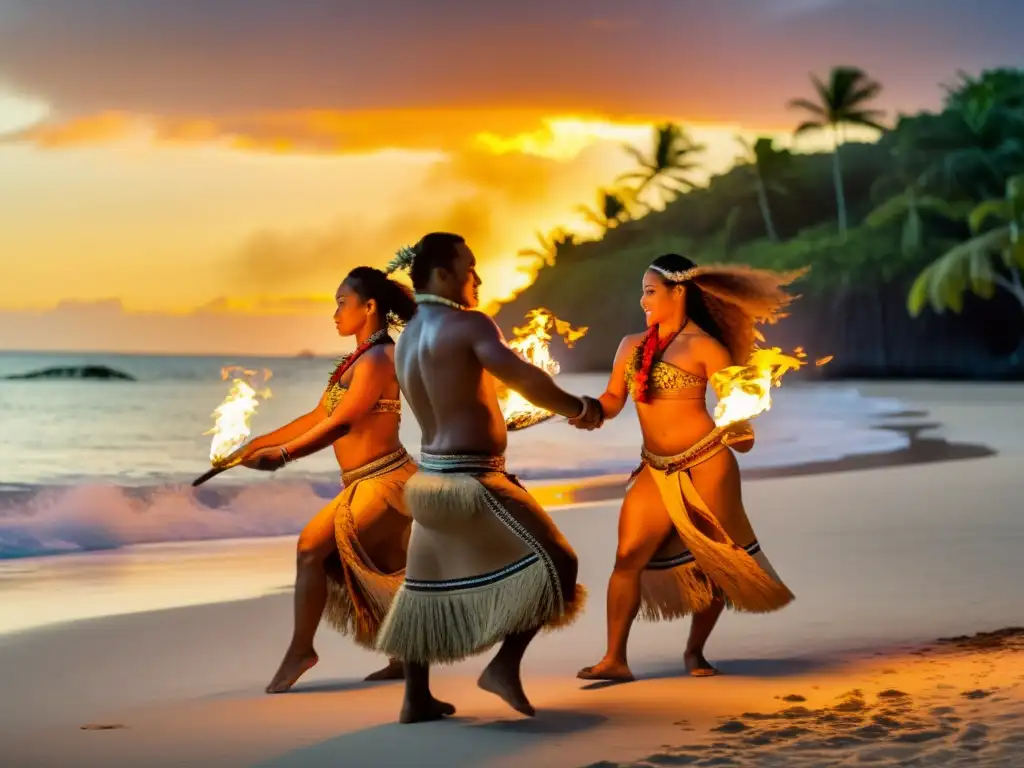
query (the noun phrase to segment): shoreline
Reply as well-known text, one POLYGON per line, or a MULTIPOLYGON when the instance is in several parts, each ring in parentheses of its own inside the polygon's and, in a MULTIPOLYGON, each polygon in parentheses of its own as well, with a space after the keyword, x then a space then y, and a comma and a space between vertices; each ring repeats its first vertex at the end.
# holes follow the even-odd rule
MULTIPOLYGON (((291 589, 294 576, 292 569, 295 533, 168 541, 0 559, 0 593, 10 605, 23 609, 6 611, 6 619, 0 618, 0 636, 106 617, 158 610, 258 599, 291 589), (215 586, 202 588, 201 580, 178 573, 180 559, 187 560, 189 573, 208 573, 215 586), (67 600, 53 596, 53 585, 59 585, 65 595, 77 595, 69 610, 67 600)), ((765 483, 816 478, 837 478, 845 475, 943 464, 984 462, 1000 455, 998 450, 976 442, 953 438, 964 431, 950 421, 946 408, 925 405, 918 409, 881 414, 871 428, 900 432, 906 437, 906 448, 885 453, 852 455, 836 460, 743 470, 744 497, 765 483)), ((570 478, 523 481, 540 504, 561 520, 563 516, 611 505, 616 513, 629 475, 625 472, 570 478)))
MULTIPOLYGON (((900 433, 907 441, 906 447, 893 451, 857 453, 830 460, 742 469, 743 456, 739 455, 744 483, 783 478, 862 471, 881 468, 978 459, 998 455, 999 451, 983 443, 953 440, 940 435, 925 435, 926 432, 942 431, 946 425, 940 420, 931 418, 928 410, 911 410, 880 415, 870 429, 900 433)), ((521 479, 541 505, 555 513, 572 506, 620 499, 630 474, 631 470, 536 478, 520 475, 521 479)), ((262 536, 240 536, 225 538, 173 539, 114 547, 6 556, 0 558, 0 579, 6 564, 23 561, 109 553, 154 546, 219 542, 267 540, 298 535, 296 531, 292 533, 273 533, 262 536)), ((281 487, 325 487, 337 481, 326 478, 282 483, 281 487)), ((37 485, 2 492, 5 498, 27 497, 39 490, 37 485)), ((237 494, 254 487, 246 484, 228 484, 211 493, 237 494)), ((128 492, 159 489, 188 491, 187 483, 162 486, 126 488, 128 492)), ((330 495, 322 497, 325 502, 330 499, 330 495)), ((637 466, 640 460, 637 448, 637 466)))

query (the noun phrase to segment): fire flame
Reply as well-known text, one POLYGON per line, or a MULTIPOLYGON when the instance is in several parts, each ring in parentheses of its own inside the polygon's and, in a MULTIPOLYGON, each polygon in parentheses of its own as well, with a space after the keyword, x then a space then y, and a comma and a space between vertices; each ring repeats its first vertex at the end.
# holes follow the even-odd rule
MULTIPOLYGON (((724 429, 735 424, 752 419, 771 408, 771 388, 780 386, 782 377, 788 372, 799 368, 806 364, 806 354, 802 348, 797 348, 792 355, 784 354, 779 347, 765 349, 755 349, 746 365, 726 367, 713 375, 710 382, 718 398, 713 417, 717 428, 724 429)), ((829 356, 817 360, 814 365, 821 366, 833 359, 829 356)))
POLYGON ((223 402, 214 410, 215 423, 213 428, 204 434, 213 436, 211 443, 210 458, 212 464, 217 467, 234 451, 246 441, 251 433, 249 420, 256 410, 260 399, 271 398, 271 390, 265 386, 273 374, 268 368, 260 372, 235 366, 222 368, 221 373, 222 380, 232 379, 230 392, 223 402))
MULTIPOLYGON (((552 339, 552 331, 563 339, 569 349, 588 332, 588 327, 574 328, 568 323, 556 317, 548 309, 536 308, 526 314, 526 325, 513 329, 514 338, 509 342, 509 347, 527 361, 539 367, 553 377, 560 372, 560 364, 550 355, 549 344, 552 339)), ((535 406, 518 393, 499 385, 499 400, 507 428, 511 430, 522 429, 548 419, 554 414, 535 406)))

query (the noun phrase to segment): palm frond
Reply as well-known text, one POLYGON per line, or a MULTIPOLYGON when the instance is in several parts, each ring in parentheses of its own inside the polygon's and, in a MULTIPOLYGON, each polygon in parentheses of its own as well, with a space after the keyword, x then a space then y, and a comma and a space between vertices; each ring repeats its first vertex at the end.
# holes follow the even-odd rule
POLYGON ((904 193, 890 197, 870 212, 864 221, 867 226, 873 228, 883 228, 890 225, 903 218, 912 207, 912 203, 908 194, 904 193))
POLYGON ((623 150, 628 154, 641 166, 648 167, 650 163, 647 157, 638 149, 630 145, 623 145, 623 150))
POLYGON ((813 121, 804 121, 794 130, 794 135, 798 136, 814 130, 820 130, 826 127, 825 123, 813 121))
POLYGON ((850 107, 874 99, 882 92, 883 88, 882 84, 873 80, 868 80, 862 84, 853 88, 846 96, 846 102, 850 107))
POLYGON ((917 316, 927 303, 938 314, 948 309, 956 313, 962 312, 964 295, 969 290, 987 298, 990 283, 994 283, 991 262, 994 255, 1005 253, 1010 243, 1010 230, 1008 226, 993 230, 956 246, 927 267, 916 278, 908 296, 908 309, 913 316, 917 316), (988 266, 981 265, 976 262, 985 262, 988 266))
POLYGON ((848 124, 868 127, 881 132, 888 130, 885 125, 881 124, 879 121, 880 116, 885 114, 877 110, 869 110, 867 111, 857 111, 847 112, 841 115, 841 122, 848 124))
POLYGON ((911 206, 907 212, 901 232, 901 252, 907 256, 911 256, 921 251, 924 243, 924 233, 922 217, 919 209, 915 206, 911 206))
POLYGON ((797 98, 789 101, 787 105, 789 109, 802 109, 820 117, 823 121, 827 121, 828 115, 825 109, 820 105, 804 98, 797 98))
POLYGON ((996 218, 1003 221, 1008 221, 1011 217, 1011 205, 1009 200, 997 199, 985 201, 977 205, 970 213, 968 219, 969 225, 972 232, 976 233, 980 232, 985 223, 988 218, 996 218))
POLYGON ((650 173, 646 171, 630 171, 620 174, 616 179, 617 181, 621 181, 644 180, 649 181, 651 177, 650 173))
MULTIPOLYGON (((818 108, 825 117, 832 117, 829 113, 832 105, 832 90, 829 85, 825 83, 815 75, 811 75, 811 80, 820 100, 821 104, 818 108)), ((835 75, 835 71, 833 71, 833 80, 835 75)))

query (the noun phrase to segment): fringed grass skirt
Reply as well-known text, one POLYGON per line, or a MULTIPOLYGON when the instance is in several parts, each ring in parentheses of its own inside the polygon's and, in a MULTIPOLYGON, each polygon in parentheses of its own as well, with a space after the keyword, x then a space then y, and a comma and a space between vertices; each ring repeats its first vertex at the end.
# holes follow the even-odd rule
POLYGON ((437 457, 426 454, 421 457, 420 470, 406 485, 406 502, 413 519, 405 582, 398 592, 379 635, 378 649, 393 657, 420 664, 452 663, 488 650, 509 635, 530 630, 564 626, 573 620, 583 606, 586 590, 575 581, 575 555, 550 518, 513 476, 505 474, 503 457, 437 457))
POLYGON ((676 619, 708 608, 716 597, 721 597, 729 607, 737 611, 763 613, 779 610, 793 600, 794 596, 781 580, 756 541, 743 548, 734 543, 698 493, 688 471, 726 448, 713 432, 710 437, 679 456, 663 457, 643 451, 643 465, 634 473, 633 480, 642 472, 648 472, 658 488, 661 499, 685 550, 673 556, 652 559, 643 572, 641 579, 641 618, 650 621, 676 619), (696 523, 713 534, 708 536, 696 523))
POLYGON ((375 649, 378 632, 394 597, 402 583, 405 571, 382 572, 373 559, 393 562, 404 559, 412 520, 405 507, 403 492, 407 481, 416 474, 416 466, 403 449, 343 475, 344 490, 331 503, 335 508, 335 526, 338 560, 328 563, 328 596, 324 619, 341 633, 352 637, 357 644, 369 649, 375 649), (373 541, 385 541, 370 551, 360 543, 359 533, 372 526, 373 541), (381 547, 387 547, 392 551, 385 553, 381 547))

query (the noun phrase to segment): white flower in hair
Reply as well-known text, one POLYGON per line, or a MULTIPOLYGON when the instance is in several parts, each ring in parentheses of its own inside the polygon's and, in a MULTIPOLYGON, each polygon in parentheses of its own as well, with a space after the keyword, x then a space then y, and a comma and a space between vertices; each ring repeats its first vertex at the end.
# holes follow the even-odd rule
POLYGON ((411 247, 407 246, 403 246, 397 250, 395 255, 387 265, 385 272, 388 274, 403 270, 410 269, 416 254, 415 250, 411 247))

